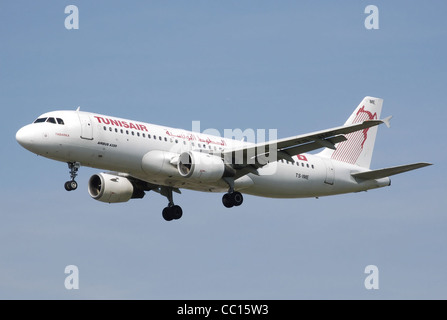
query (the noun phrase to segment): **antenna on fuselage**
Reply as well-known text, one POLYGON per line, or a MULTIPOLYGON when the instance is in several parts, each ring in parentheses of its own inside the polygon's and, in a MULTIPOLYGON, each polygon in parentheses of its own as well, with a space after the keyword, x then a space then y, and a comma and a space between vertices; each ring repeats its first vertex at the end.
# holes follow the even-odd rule
POLYGON ((80 106, 78 106, 76 110, 77 112, 80 111, 80 106))

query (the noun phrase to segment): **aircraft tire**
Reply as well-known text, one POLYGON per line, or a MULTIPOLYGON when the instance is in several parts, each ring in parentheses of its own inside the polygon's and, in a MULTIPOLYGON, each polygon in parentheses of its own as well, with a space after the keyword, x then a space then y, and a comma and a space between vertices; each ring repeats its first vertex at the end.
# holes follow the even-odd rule
POLYGON ((231 195, 231 199, 234 206, 240 206, 243 202, 243 197, 241 193, 239 192, 233 192, 231 195))
POLYGON ((68 191, 72 191, 77 189, 78 185, 76 181, 67 181, 64 185, 65 189, 68 191))
POLYGON ((222 200, 223 205, 227 208, 230 208, 234 206, 233 200, 231 194, 229 193, 227 193, 223 195, 222 200))
POLYGON ((77 182, 73 180, 73 181, 68 182, 70 183, 70 186, 71 190, 76 190, 78 186, 77 182))
POLYGON ((173 219, 177 220, 181 218, 183 214, 182 208, 180 206, 176 205, 174 205, 174 206, 170 208, 171 214, 171 215, 173 218, 173 219))
POLYGON ((173 220, 173 217, 172 212, 170 207, 165 207, 162 212, 162 214, 163 218, 167 221, 169 221, 173 220))

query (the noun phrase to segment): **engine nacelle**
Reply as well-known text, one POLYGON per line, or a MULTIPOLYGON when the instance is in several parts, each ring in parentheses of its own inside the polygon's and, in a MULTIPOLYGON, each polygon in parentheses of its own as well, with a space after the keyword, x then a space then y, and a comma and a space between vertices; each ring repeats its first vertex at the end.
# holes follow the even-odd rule
POLYGON ((88 187, 88 191, 91 197, 96 200, 108 203, 113 203, 126 202, 133 198, 143 198, 145 192, 141 189, 137 188, 128 178, 106 173, 100 173, 92 176, 89 180, 88 187))
POLYGON ((206 153, 202 153, 192 151, 183 153, 179 156, 178 165, 178 171, 182 177, 202 181, 216 181, 220 179, 224 176, 226 176, 226 167, 221 157, 206 153))
POLYGON ((143 157, 141 166, 144 172, 149 175, 154 176, 175 177, 179 177, 178 171, 176 167, 176 161, 178 157, 178 153, 174 153, 165 151, 157 150, 153 150, 146 153, 143 157))

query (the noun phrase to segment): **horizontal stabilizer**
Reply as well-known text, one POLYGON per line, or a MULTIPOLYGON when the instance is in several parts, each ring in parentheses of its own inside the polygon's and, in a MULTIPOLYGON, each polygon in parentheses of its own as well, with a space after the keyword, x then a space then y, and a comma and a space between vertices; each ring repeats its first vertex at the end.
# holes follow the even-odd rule
POLYGON ((355 178, 369 180, 374 179, 378 179, 391 176, 394 175, 413 170, 431 165, 433 165, 429 163, 414 163, 416 164, 411 164, 393 167, 375 170, 368 171, 364 172, 354 173, 350 174, 355 178))

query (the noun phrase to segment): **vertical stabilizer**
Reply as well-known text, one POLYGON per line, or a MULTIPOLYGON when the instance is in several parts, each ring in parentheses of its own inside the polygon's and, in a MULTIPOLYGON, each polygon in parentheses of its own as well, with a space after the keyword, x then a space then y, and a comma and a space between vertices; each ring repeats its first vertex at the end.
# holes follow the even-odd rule
MULTIPOLYGON (((330 158, 339 161, 357 165, 369 169, 372 157, 377 131, 378 127, 376 126, 351 133, 345 135, 347 140, 337 144, 335 150, 327 148, 319 153, 320 156, 330 158)), ((382 109, 383 99, 367 96, 362 101, 348 119, 345 123, 345 125, 360 123, 366 120, 375 120, 380 119, 381 109, 382 109)))

